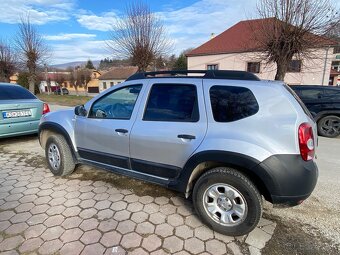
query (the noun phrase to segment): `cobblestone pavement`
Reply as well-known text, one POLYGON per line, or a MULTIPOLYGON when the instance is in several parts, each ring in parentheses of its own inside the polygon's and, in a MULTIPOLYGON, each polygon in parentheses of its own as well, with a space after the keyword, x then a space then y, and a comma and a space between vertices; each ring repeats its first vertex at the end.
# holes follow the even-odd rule
POLYGON ((158 195, 156 190, 150 195, 144 195, 131 188, 131 182, 126 185, 115 185, 110 182, 88 178, 84 179, 85 172, 106 172, 102 170, 81 166, 71 175, 66 178, 54 177, 46 167, 41 156, 0 151, 0 254, 92 254, 193 254, 261 254, 261 250, 273 234, 276 224, 263 218, 258 227, 248 235, 236 238, 222 235, 204 226, 194 214, 191 202, 184 199, 180 194, 169 191, 158 195))

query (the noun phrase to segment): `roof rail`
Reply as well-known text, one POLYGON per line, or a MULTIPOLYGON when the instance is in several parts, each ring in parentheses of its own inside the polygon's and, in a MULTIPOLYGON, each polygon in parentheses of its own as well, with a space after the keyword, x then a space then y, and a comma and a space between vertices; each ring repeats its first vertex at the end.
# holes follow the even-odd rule
POLYGON ((139 80, 139 79, 156 78, 154 77, 161 78, 177 77, 180 78, 192 78, 215 79, 220 79, 243 80, 247 80, 258 81, 260 80, 257 76, 252 73, 244 71, 226 70, 178 70, 176 71, 163 71, 147 72, 143 72, 137 73, 129 77, 126 81, 139 80), (191 76, 188 74, 205 74, 202 76, 191 76))

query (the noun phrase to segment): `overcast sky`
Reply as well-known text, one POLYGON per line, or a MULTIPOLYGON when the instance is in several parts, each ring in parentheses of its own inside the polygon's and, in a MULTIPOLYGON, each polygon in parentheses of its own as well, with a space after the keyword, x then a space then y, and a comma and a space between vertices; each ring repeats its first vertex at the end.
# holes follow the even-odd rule
MULTIPOLYGON (((53 52, 52 58, 49 64, 57 64, 88 59, 99 60, 105 57, 112 57, 105 45, 112 22, 121 16, 128 1, 120 0, 1 0, 0 7, 0 38, 11 40, 17 31, 17 24, 23 14, 29 13, 32 23, 36 24, 39 32, 43 35, 53 52)), ((174 53, 178 54, 185 49, 198 46, 210 38, 211 33, 220 33, 241 20, 255 17, 255 8, 256 0, 171 0, 148 0, 152 10, 162 17, 170 38, 174 41, 174 53)))

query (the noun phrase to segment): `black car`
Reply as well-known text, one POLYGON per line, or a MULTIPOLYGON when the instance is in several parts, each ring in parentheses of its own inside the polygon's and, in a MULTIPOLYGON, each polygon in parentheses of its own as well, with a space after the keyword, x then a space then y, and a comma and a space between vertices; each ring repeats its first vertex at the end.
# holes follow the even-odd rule
POLYGON ((301 99, 313 116, 317 123, 318 131, 319 135, 327 137, 335 137, 340 135, 340 87, 326 86, 304 85, 293 85, 291 87, 301 99))
MULTIPOLYGON (((62 88, 63 95, 68 95, 69 93, 68 89, 64 88, 62 88)), ((54 94, 59 95, 61 95, 61 89, 59 88, 55 90, 54 93, 54 94)))

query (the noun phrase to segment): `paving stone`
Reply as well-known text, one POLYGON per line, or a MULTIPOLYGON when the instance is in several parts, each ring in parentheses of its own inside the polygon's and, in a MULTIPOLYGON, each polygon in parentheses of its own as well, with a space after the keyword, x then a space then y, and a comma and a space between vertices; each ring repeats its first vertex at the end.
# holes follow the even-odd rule
POLYGON ((15 235, 25 231, 29 226, 26 223, 22 222, 20 223, 12 224, 10 227, 5 230, 5 233, 8 235, 15 235))
POLYGON ((34 200, 33 203, 37 205, 46 204, 48 203, 53 199, 49 196, 43 196, 41 197, 40 197, 34 200))
POLYGON ((0 217, 1 221, 8 220, 16 214, 12 211, 2 211, 4 212, 0 212, 0 217))
POLYGON ((63 197, 59 197, 57 198, 53 198, 49 203, 49 205, 54 206, 61 205, 65 203, 66 201, 67 200, 63 197))
POLYGON ((98 229, 103 232, 105 232, 113 230, 117 227, 118 224, 117 221, 116 221, 112 219, 108 219, 110 220, 103 221, 99 224, 98 229))
POLYGON ((97 212, 98 211, 93 208, 89 208, 89 209, 82 210, 79 215, 81 218, 86 219, 93 217, 97 212))
POLYGON ((199 218, 195 215, 191 215, 185 218, 185 224, 193 228, 195 228, 199 227, 203 225, 199 218))
MULTIPOLYGON (((5 200, 9 202, 10 201, 16 201, 23 197, 23 194, 19 193, 20 194, 13 194, 6 197, 5 200)), ((13 186, 12 190, 14 188, 13 186)))
POLYGON ((162 237, 166 237, 172 235, 173 235, 174 228, 173 227, 166 223, 158 225, 157 224, 155 231, 156 234, 162 236, 162 237))
POLYGON ((10 222, 14 223, 18 223, 23 222, 29 219, 32 215, 31 213, 27 212, 22 212, 24 213, 19 213, 13 216, 10 220, 10 222))
POLYGON ((125 196, 124 200, 129 203, 137 202, 139 198, 139 197, 133 194, 131 195, 129 195, 125 196))
POLYGON ((250 246, 248 247, 250 255, 261 255, 261 253, 260 249, 253 247, 254 246, 250 246))
POLYGON ((142 210, 143 208, 143 204, 139 202, 136 202, 129 204, 127 208, 128 211, 133 212, 137 212, 142 210))
POLYGON ((177 213, 183 216, 188 216, 193 214, 193 211, 191 207, 184 205, 179 207, 178 206, 177 213))
POLYGON ((55 206, 49 207, 51 208, 47 210, 46 213, 51 216, 56 215, 62 214, 63 212, 66 208, 62 205, 57 205, 59 206, 55 206))
POLYGON ((110 208, 111 202, 109 201, 99 201, 99 203, 98 201, 94 207, 99 210, 107 209, 110 208))
POLYGON ((127 203, 124 201, 119 201, 112 203, 112 204, 110 208, 115 211, 119 211, 127 208, 127 203))
POLYGON ((119 201, 123 199, 124 195, 117 193, 119 194, 113 194, 109 196, 108 200, 112 202, 114 202, 119 201))
POLYGON ((114 213, 111 209, 104 209, 106 210, 102 210, 97 213, 98 219, 100 220, 109 219, 113 217, 114 213))
POLYGON ((163 244, 163 248, 167 250, 172 254, 179 251, 183 249, 183 240, 182 240, 175 236, 173 236, 165 238, 163 244))
POLYGON ((105 251, 105 247, 99 243, 97 243, 95 244, 87 245, 84 249, 81 254, 84 255, 102 255, 105 251))
POLYGON ((203 252, 204 250, 204 243, 200 240, 194 237, 195 238, 192 238, 185 240, 185 246, 184 244, 185 249, 193 254, 197 254, 203 252))
POLYGON ((34 202, 38 197, 35 195, 26 195, 24 196, 20 199, 19 200, 20 203, 26 203, 31 202, 35 203, 34 202))
POLYGON ((37 193, 38 196, 41 197, 48 196, 53 193, 53 190, 49 189, 44 189, 46 190, 42 190, 37 193))
POLYGON ((20 236, 15 236, 4 239, 0 244, 0 252, 4 251, 13 250, 24 242, 24 238, 20 236))
POLYGON ((63 245, 61 241, 57 239, 49 241, 48 241, 42 244, 42 245, 38 250, 39 253, 43 255, 48 254, 53 254, 57 252, 63 245))
POLYGON ((226 246, 223 242, 216 240, 211 240, 206 242, 206 248, 207 252, 208 252, 215 255, 220 255, 225 254, 227 253, 226 246))
POLYGON ((234 242, 230 242, 232 243, 227 244, 227 247, 232 251, 234 255, 242 255, 243 253, 242 254, 240 247, 234 242))
POLYGON ((27 253, 35 250, 39 248, 43 242, 44 241, 40 238, 35 238, 27 240, 19 247, 20 254, 21 253, 27 253))
POLYGON ((268 225, 265 226, 261 228, 261 229, 270 235, 273 235, 276 227, 276 226, 275 222, 274 224, 268 225))
POLYGON ((159 211, 159 205, 158 205, 154 203, 150 203, 150 204, 145 205, 143 209, 143 211, 149 214, 151 214, 155 213, 159 211))
POLYGON ((148 216, 149 215, 142 211, 140 212, 136 212, 132 214, 131 219, 133 221, 137 223, 141 223, 147 220, 148 216))
POLYGON ((200 239, 204 241, 214 238, 214 235, 213 230, 212 230, 205 226, 201 226, 201 227, 195 229, 195 236, 200 239))
POLYGON ((140 234, 143 235, 147 234, 151 234, 154 233, 155 229, 155 226, 149 222, 144 222, 139 224, 138 224, 135 231, 140 234))
POLYGON ((175 206, 180 206, 184 204, 185 204, 186 200, 184 198, 175 196, 176 197, 171 197, 170 200, 175 206))
POLYGON ((87 245, 90 244, 96 243, 100 240, 101 236, 101 233, 99 231, 95 230, 90 230, 92 231, 85 232, 80 239, 81 242, 87 245))
POLYGON ((50 207, 49 205, 45 204, 41 205, 37 205, 30 210, 31 214, 36 215, 36 214, 45 213, 50 207))
POLYGON ((64 204, 64 206, 69 207, 71 207, 79 205, 81 201, 79 198, 70 198, 72 199, 68 199, 64 204))
POLYGON ((160 212, 166 215, 170 215, 175 213, 176 211, 176 207, 170 204, 165 204, 167 205, 162 205, 160 208, 160 212))
POLYGON ((169 203, 169 198, 163 197, 164 196, 155 198, 155 203, 159 205, 164 205, 169 203))
POLYGON ((141 243, 142 237, 136 233, 130 233, 128 234, 123 236, 122 241, 121 239, 121 244, 124 248, 128 249, 132 248, 139 247, 141 243))
POLYGON ((54 192, 50 195, 52 198, 56 198, 65 197, 65 196, 67 193, 67 192, 63 190, 59 190, 54 192))
POLYGON ((166 215, 163 214, 159 212, 157 212, 152 214, 151 214, 149 218, 149 221, 153 223, 159 225, 157 224, 161 224, 164 223, 166 219, 166 215))
POLYGON ((81 217, 76 216, 72 217, 66 218, 64 222, 62 223, 62 227, 66 229, 69 229, 77 227, 80 225, 83 219, 79 218, 81 217))
POLYGON ((143 239, 142 246, 145 249, 150 252, 155 250, 159 248, 160 247, 162 243, 161 239, 157 236, 153 234, 143 239))
POLYGON ((170 254, 162 249, 158 249, 160 250, 155 251, 149 254, 154 255, 168 255, 170 254))
POLYGON ((79 205, 81 208, 91 208, 95 205, 96 201, 93 199, 88 199, 81 201, 79 205))
POLYGON ((100 241, 101 243, 102 244, 107 247, 114 247, 118 245, 119 245, 120 241, 122 237, 122 235, 116 231, 110 231, 112 232, 105 233, 102 237, 100 241))
POLYGON ((215 231, 214 230, 214 235, 215 239, 217 239, 223 241, 225 243, 229 243, 235 240, 235 238, 234 237, 221 234, 215 231))
POLYGON ((85 231, 91 230, 97 228, 97 227, 99 223, 97 219, 93 218, 85 220, 81 223, 80 228, 85 231))
POLYGON ((83 234, 84 232, 78 228, 74 228, 65 231, 60 238, 63 242, 64 243, 75 241, 79 239, 83 234))
POLYGON ((60 215, 55 215, 50 217, 44 222, 45 227, 46 226, 49 227, 58 226, 56 225, 61 225, 61 224, 64 220, 65 219, 64 216, 60 215))
MULTIPOLYGON (((70 191, 72 192, 69 191, 65 196, 66 199, 79 199, 80 201, 78 202, 82 201, 78 198, 79 197, 81 193, 79 191, 75 190, 76 191, 70 191)), ((74 188, 78 189, 77 187, 74 188)))
POLYGON ((130 218, 131 212, 130 212, 126 210, 124 210, 116 212, 113 218, 118 221, 122 221, 130 218))
POLYGON ((32 217, 28 219, 27 223, 30 225, 34 225, 42 223, 48 218, 48 215, 44 213, 40 214, 34 215, 32 217))
POLYGON ((175 232, 176 235, 184 239, 189 239, 187 238, 193 237, 193 230, 189 227, 185 225, 181 225, 183 226, 176 227, 175 232))
POLYGON ((0 209, 3 210, 8 210, 13 209, 19 205, 19 202, 17 201, 10 201, 12 202, 7 202, 0 206, 0 209))
POLYGON ((129 255, 148 255, 149 253, 145 251, 145 250, 141 248, 136 248, 138 249, 135 249, 131 252, 129 252, 129 255))
MULTIPOLYGON (((30 211, 35 205, 32 203, 23 203, 25 204, 21 204, 17 207, 15 209, 17 213, 26 212, 30 211)), ((1 215, 0 217, 1 219, 1 215)))
POLYGON ((39 236, 46 230, 46 226, 42 224, 38 224, 38 225, 31 226, 27 229, 26 230, 24 233, 25 238, 27 239, 34 238, 39 236))
POLYGON ((65 230, 63 228, 59 226, 55 226, 47 229, 46 230, 41 236, 45 241, 52 240, 58 238, 63 234, 65 230))
POLYGON ((183 225, 184 223, 183 217, 177 214, 173 214, 167 217, 167 222, 171 225, 175 227, 183 225))
POLYGON ((259 249, 261 249, 265 247, 266 242, 270 240, 271 236, 272 235, 270 235, 264 231, 258 228, 255 228, 253 231, 248 234, 248 236, 245 241, 247 244, 255 247, 259 249))
POLYGON ((80 254, 82 250, 83 250, 85 246, 79 241, 76 241, 65 244, 61 249, 60 252, 61 255, 69 255, 80 254))
POLYGON ((9 221, 1 221, 0 224, 0 231, 3 231, 8 228, 11 224, 9 221))
POLYGON ((78 206, 74 206, 72 207, 66 208, 64 212, 62 214, 66 217, 70 217, 74 216, 79 215, 79 214, 81 211, 81 210, 78 206))
POLYGON ((261 227, 269 225, 273 223, 272 221, 262 218, 261 218, 257 226, 257 227, 261 227))
POLYGON ((154 198, 150 196, 143 196, 139 198, 139 202, 145 205, 146 204, 152 203, 154 200, 154 198))
POLYGON ((135 227, 136 227, 136 223, 132 222, 134 221, 128 220, 124 220, 126 221, 119 222, 117 227, 116 230, 123 234, 124 234, 134 231, 135 227))

